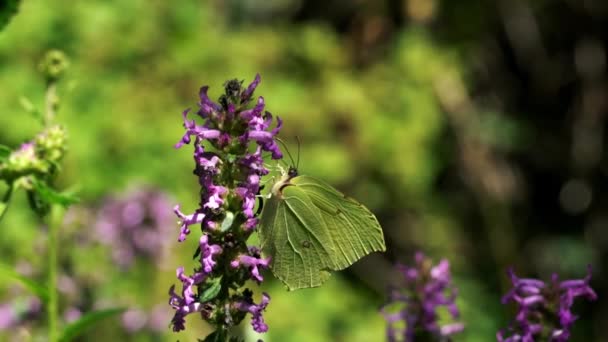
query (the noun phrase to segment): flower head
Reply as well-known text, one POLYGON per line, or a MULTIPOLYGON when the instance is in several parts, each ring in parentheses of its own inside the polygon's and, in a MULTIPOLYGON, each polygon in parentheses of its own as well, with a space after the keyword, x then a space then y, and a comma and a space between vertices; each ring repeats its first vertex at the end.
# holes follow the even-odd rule
POLYGON ((415 256, 416 266, 397 265, 404 278, 404 283, 402 287, 393 289, 390 293, 389 303, 381 309, 388 323, 387 336, 389 341, 402 341, 409 342, 414 341, 417 336, 422 334, 435 336, 442 338, 461 332, 464 328, 463 324, 457 322, 440 326, 438 322, 439 318, 438 311, 439 307, 445 307, 453 319, 459 318, 459 312, 455 302, 456 290, 452 284, 448 261, 444 259, 433 267, 431 260, 426 257, 419 251, 415 256), (398 322, 405 322, 405 330, 400 330, 396 328, 398 322))
POLYGON ((592 301, 597 299, 597 295, 589 285, 591 277, 591 269, 589 265, 587 276, 582 279, 559 281, 558 274, 553 274, 549 283, 540 280, 517 277, 512 269, 507 270, 513 287, 502 299, 503 304, 515 302, 518 308, 515 320, 507 330, 513 334, 509 337, 505 337, 505 331, 498 331, 497 336, 498 341, 510 342, 521 341, 533 341, 538 338, 552 342, 563 342, 568 340, 570 336, 570 330, 574 322, 578 317, 572 313, 571 308, 576 297, 582 297, 592 301))

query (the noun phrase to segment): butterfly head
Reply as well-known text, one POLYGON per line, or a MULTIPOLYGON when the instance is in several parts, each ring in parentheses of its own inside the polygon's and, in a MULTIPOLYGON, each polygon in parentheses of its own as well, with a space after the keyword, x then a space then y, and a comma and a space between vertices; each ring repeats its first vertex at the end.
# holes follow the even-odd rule
POLYGON ((296 167, 292 166, 290 166, 288 170, 287 174, 289 178, 290 179, 291 179, 298 176, 298 169, 296 167))

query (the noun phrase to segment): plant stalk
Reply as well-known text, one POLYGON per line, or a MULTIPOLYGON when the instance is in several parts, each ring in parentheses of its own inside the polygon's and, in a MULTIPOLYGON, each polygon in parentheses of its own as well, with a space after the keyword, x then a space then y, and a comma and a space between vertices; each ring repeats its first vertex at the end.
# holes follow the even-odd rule
POLYGON ((48 229, 49 233, 48 246, 49 253, 48 258, 48 278, 47 283, 49 298, 47 306, 48 327, 49 339, 50 342, 58 342, 58 296, 57 289, 58 259, 58 240, 59 230, 62 223, 64 210, 59 204, 52 204, 48 219, 48 229))

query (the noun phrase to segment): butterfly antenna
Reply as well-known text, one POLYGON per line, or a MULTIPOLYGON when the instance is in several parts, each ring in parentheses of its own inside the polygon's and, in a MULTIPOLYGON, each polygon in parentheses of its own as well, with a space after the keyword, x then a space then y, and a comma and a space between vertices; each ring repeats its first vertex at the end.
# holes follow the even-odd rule
POLYGON ((292 156, 286 144, 280 138, 276 137, 275 139, 281 143, 281 144, 285 149, 291 161, 293 166, 297 166, 296 165, 292 156))
POLYGON ((298 136, 296 136, 296 138, 298 145, 298 152, 296 165, 296 169, 299 169, 300 156, 300 152, 301 142, 298 136))

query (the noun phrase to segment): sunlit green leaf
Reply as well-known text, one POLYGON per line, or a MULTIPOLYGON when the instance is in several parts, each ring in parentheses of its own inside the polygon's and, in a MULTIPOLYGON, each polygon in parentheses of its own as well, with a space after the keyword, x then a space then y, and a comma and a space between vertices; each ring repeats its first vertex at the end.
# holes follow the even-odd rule
POLYGON ((27 290, 41 299, 41 301, 46 303, 48 300, 48 292, 47 288, 37 283, 31 279, 16 272, 11 266, 4 264, 0 264, 0 278, 2 278, 18 282, 27 290))
POLYGON ((206 302, 215 298, 219 293, 221 289, 221 281, 222 277, 219 277, 212 280, 208 288, 204 290, 204 291, 200 297, 200 302, 206 302))
POLYGON ((57 204, 62 205, 66 207, 79 201, 77 197, 72 194, 59 192, 49 186, 43 181, 35 180, 33 183, 36 193, 41 201, 48 204, 57 204))

